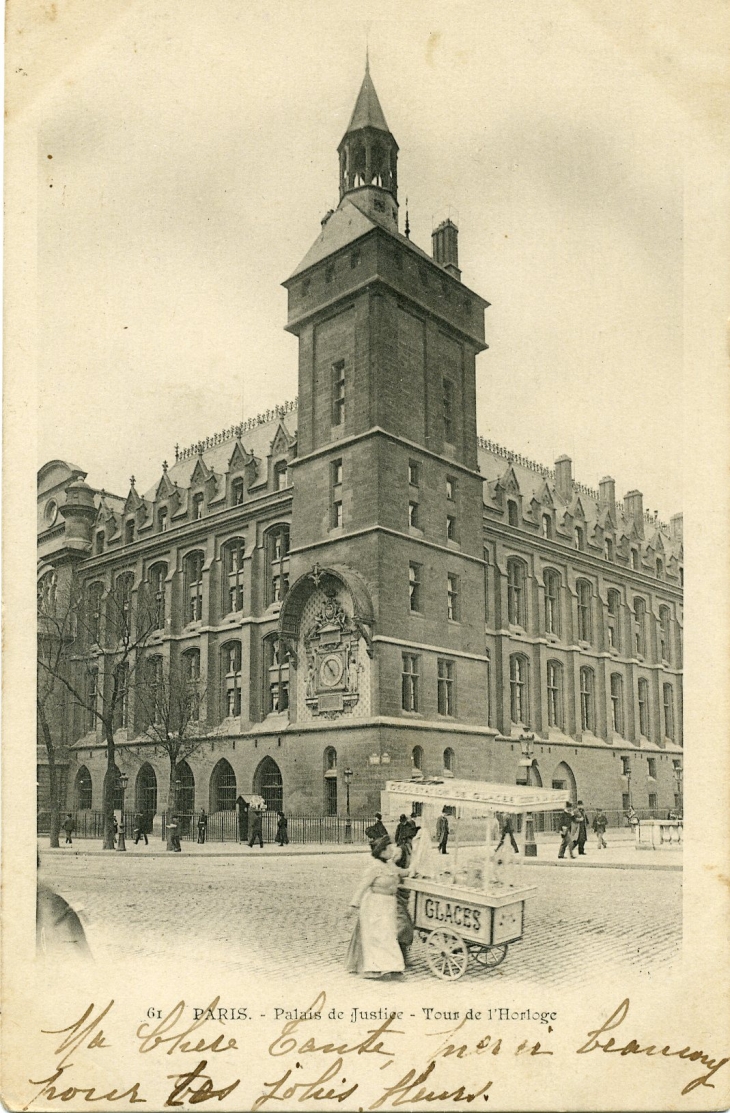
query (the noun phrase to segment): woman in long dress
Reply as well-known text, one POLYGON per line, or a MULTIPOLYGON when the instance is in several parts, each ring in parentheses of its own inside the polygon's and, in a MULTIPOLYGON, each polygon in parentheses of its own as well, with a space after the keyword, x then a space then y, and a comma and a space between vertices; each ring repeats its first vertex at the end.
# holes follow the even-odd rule
POLYGON ((351 902, 351 909, 359 913, 345 964, 348 971, 360 973, 369 978, 384 978, 401 976, 404 970, 404 959, 398 940, 396 893, 400 879, 409 871, 398 869, 393 862, 394 852, 390 837, 386 835, 374 842, 371 848, 372 859, 351 902))

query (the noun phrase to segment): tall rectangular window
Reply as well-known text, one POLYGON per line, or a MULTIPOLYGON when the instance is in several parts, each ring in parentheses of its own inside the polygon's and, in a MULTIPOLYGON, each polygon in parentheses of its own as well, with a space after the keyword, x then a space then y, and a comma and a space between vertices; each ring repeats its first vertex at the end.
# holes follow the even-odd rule
POLYGON ((419 518, 418 509, 419 505, 417 501, 411 500, 409 503, 409 527, 419 528, 419 518))
POLYGON ((243 611, 244 597, 244 545, 242 541, 234 541, 227 544, 224 551, 226 581, 225 586, 227 609, 228 614, 243 611))
POLYGON ((620 593, 615 589, 609 589, 607 599, 607 620, 608 642, 610 647, 617 650, 620 650, 620 627, 619 623, 620 609, 620 593))
POLYGON ((642 736, 648 737, 650 728, 649 719, 649 694, 648 683, 645 678, 638 679, 638 698, 639 720, 639 731, 642 736))
POLYGON ((457 541, 457 533, 456 516, 452 514, 447 514, 447 526, 446 530, 447 540, 453 541, 457 541))
POLYGON ((623 698, 623 678, 618 674, 612 674, 610 681, 611 705, 611 723, 613 732, 623 735, 624 725, 623 698))
POLYGON ((489 650, 486 650, 485 656, 486 658, 486 693, 487 715, 487 725, 492 725, 492 703, 491 680, 491 656, 489 650))
POLYGON ((520 655, 512 655, 509 663, 510 687, 510 713, 512 722, 528 725, 529 718, 527 676, 528 664, 526 658, 520 655))
POLYGON ((345 361, 341 360, 332 365, 332 425, 343 425, 345 416, 345 361))
POLYGON ((447 476, 446 481, 446 495, 448 501, 455 502, 456 500, 457 482, 455 478, 447 476))
POLYGON ((409 563, 409 588, 410 610, 416 612, 422 611, 421 600, 421 564, 409 563))
POLYGON ((454 437, 454 385, 452 380, 445 378, 443 380, 443 404, 444 438, 447 443, 453 443, 454 437))
POLYGON ((331 467, 331 528, 338 528, 342 526, 343 522, 342 479, 342 460, 339 459, 332 462, 331 467))
POLYGON ((577 599, 578 629, 578 640, 589 643, 592 635, 591 608, 591 586, 589 582, 583 580, 576 583, 577 599))
POLYGON ((665 737, 673 741, 675 732, 674 723, 674 706, 672 685, 667 683, 663 687, 663 701, 664 711, 665 737))
POLYGON ((87 685, 87 721, 86 725, 88 732, 96 729, 96 712, 98 696, 98 669, 94 668, 89 671, 87 685))
POLYGON ((560 663, 556 661, 547 661, 548 726, 559 728, 562 727, 562 676, 560 663))
POLYGON ((560 634, 560 615, 559 610, 560 588, 560 579, 558 573, 552 570, 546 570, 544 575, 545 595, 545 632, 556 636, 560 634))
POLYGON ((402 654, 402 709, 411 712, 419 712, 419 656, 408 654, 402 654))
POLYGON ((225 689, 226 717, 239 717, 241 713, 241 646, 239 642, 235 642, 223 647, 223 651, 225 675, 225 689))
POLYGON ((585 667, 580 669, 580 694, 581 716, 581 729, 584 731, 589 731, 593 732, 595 728, 594 685, 594 672, 589 668, 585 667))
POLYGON ((437 667, 437 679, 438 711, 439 715, 453 717, 455 713, 455 667, 454 662, 438 658, 437 667))
POLYGON ((449 621, 459 622, 460 618, 459 591, 459 577, 454 574, 447 574, 447 616, 449 621))
POLYGON ((418 462, 414 461, 409 461, 408 470, 408 477, 409 485, 415 487, 419 486, 420 471, 418 462))

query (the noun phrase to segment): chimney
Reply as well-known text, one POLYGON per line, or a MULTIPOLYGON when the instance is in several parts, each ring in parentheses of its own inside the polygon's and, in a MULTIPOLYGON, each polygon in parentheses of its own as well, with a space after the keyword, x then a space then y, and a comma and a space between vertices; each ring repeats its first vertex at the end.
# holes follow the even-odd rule
POLYGON ((570 457, 566 455, 562 455, 555 462, 555 482, 557 494, 563 502, 568 503, 571 499, 573 490, 572 461, 570 457))
POLYGON ((448 218, 442 221, 432 233, 432 253, 434 261, 440 265, 460 282, 461 272, 458 266, 458 227, 448 218))
POLYGON ((615 481, 611 476, 606 476, 599 481, 599 508, 610 510, 613 515, 615 515, 615 481))
POLYGON ((643 493, 637 490, 632 490, 625 495, 624 502, 624 508, 625 516, 635 524, 638 533, 640 537, 644 538, 644 522, 643 493))
POLYGON ((683 538, 683 513, 674 514, 670 519, 670 536, 672 541, 682 542, 683 538))

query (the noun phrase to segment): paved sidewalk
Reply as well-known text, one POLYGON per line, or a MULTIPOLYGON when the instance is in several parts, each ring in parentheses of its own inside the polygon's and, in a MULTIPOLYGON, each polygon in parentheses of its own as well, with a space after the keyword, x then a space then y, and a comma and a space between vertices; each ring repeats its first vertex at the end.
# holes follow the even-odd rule
MULTIPOLYGON (((637 850, 631 837, 617 836, 604 851, 589 844, 584 856, 559 860, 557 856, 560 841, 559 836, 541 835, 537 838, 538 854, 537 858, 519 858, 520 863, 530 867, 549 866, 565 869, 601 868, 682 871, 682 848, 659 850, 637 850)), ((180 855, 169 853, 160 839, 153 839, 148 846, 127 839, 127 854, 137 857, 169 857, 175 861, 187 858, 282 858, 307 855, 328 855, 367 854, 368 846, 361 843, 347 844, 290 844, 284 847, 273 844, 265 844, 263 850, 257 846, 251 848, 245 843, 209 842, 203 845, 192 842, 183 842, 180 855)), ((116 853, 103 850, 100 840, 75 839, 71 847, 62 845, 57 849, 48 848, 47 840, 38 839, 39 847, 43 855, 74 857, 116 853)), ((468 853, 469 847, 465 845, 462 849, 468 853)))

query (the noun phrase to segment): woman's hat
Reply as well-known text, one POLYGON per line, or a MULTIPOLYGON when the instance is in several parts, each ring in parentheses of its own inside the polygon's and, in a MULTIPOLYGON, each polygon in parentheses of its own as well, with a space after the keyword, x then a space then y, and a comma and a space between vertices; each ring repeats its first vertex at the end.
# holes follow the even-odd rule
POLYGON ((386 847, 391 844, 391 837, 387 834, 374 841, 372 845, 372 854, 378 857, 386 847))

